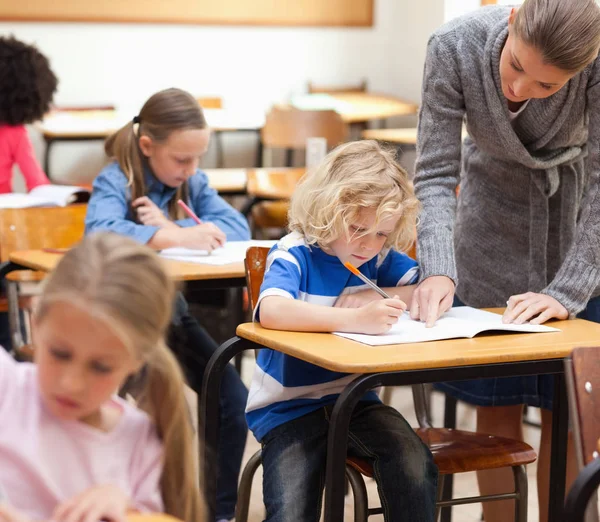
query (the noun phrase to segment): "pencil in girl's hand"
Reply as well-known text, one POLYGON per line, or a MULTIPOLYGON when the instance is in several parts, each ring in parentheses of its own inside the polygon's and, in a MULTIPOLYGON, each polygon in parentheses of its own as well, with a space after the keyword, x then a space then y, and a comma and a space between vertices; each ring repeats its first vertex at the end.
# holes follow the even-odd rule
POLYGON ((344 265, 349 271, 358 277, 367 284, 380 295, 384 298, 391 299, 391 297, 378 286, 374 283, 349 262, 345 262, 344 265))
POLYGON ((180 207, 187 213, 189 217, 193 219, 197 224, 201 225, 203 223, 202 222, 190 207, 180 199, 177 202, 180 207))

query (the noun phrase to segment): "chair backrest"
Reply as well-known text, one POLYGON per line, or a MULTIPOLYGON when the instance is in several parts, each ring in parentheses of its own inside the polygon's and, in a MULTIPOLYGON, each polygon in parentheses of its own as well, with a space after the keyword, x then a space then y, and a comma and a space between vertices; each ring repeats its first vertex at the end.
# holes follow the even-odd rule
POLYGON ((261 131, 261 139, 265 147, 272 148, 295 149, 305 149, 307 138, 322 137, 326 139, 328 148, 332 148, 345 141, 349 135, 348 127, 338 113, 332 110, 321 110, 308 111, 285 107, 273 107, 267 114, 265 123, 261 131))
POLYGON ((247 285, 249 296, 249 301, 251 309, 254 310, 258 300, 261 286, 264 276, 266 265, 267 256, 270 249, 265 247, 255 247, 249 247, 246 253, 245 264, 247 285))
POLYGON ((600 455, 600 348, 595 347, 575 348, 570 357, 565 360, 565 372, 567 381, 577 456, 580 467, 587 465, 600 455))
POLYGON ((203 97, 198 97, 197 100, 198 104, 204 109, 221 109, 223 104, 222 103, 222 98, 215 96, 207 96, 203 97))
POLYGON ((346 93, 367 92, 367 80, 363 79, 359 84, 349 85, 342 85, 330 86, 316 85, 312 82, 308 81, 308 93, 313 94, 321 93, 326 94, 346 93))
POLYGON ((19 250, 30 250, 46 248, 69 248, 79 241, 84 235, 84 226, 87 204, 77 204, 64 207, 0 209, 0 261, 7 261, 10 253, 19 250))

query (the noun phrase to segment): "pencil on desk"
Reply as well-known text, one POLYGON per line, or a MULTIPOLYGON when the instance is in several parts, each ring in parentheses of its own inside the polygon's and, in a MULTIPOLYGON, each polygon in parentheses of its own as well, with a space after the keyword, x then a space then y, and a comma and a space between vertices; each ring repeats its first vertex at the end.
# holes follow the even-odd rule
POLYGON ((380 295, 384 298, 391 299, 391 297, 377 285, 364 275, 355 267, 349 262, 345 262, 344 265, 349 271, 358 277, 367 284, 380 295))

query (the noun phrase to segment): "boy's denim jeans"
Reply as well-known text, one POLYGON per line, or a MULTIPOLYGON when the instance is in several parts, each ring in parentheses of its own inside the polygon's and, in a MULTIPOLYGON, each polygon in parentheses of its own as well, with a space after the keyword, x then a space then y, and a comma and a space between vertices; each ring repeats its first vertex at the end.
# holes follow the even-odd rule
MULTIPOLYGON (((220 405, 219 447, 211 449, 217 452, 217 493, 216 520, 224 519, 229 520, 234 517, 237 498, 238 481, 248 429, 245 417, 245 409, 248 391, 232 365, 228 365, 223 377, 221 388, 220 405)), ((189 385, 197 394, 201 394, 202 378, 208 361, 218 346, 212 338, 200 325, 196 319, 190 315, 187 303, 182 294, 177 295, 169 342, 185 372, 189 385)))
MULTIPOLYGON (((386 522, 433 522, 435 513, 437 478, 438 472, 430 452, 403 417, 394 409, 379 403, 362 402, 357 405, 351 421, 347 454, 365 459, 372 463, 386 522)), ((327 406, 297 419, 290 421, 271 430, 262 440, 263 480, 263 492, 268 522, 319 522, 324 488, 327 438, 331 413, 333 406, 327 406)))

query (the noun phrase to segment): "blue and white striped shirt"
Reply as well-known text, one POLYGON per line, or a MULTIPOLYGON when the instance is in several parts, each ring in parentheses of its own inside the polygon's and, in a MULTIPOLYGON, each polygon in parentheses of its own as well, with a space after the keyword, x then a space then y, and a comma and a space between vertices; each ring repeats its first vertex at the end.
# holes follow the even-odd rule
MULTIPOLYGON (((334 403, 338 395, 355 375, 331 371, 270 349, 262 349, 259 353, 246 409, 248 425, 259 442, 272 428, 311 412, 325 405, 334 403)), ((291 233, 280 240, 269 253, 265 275, 255 313, 255 320, 259 320, 261 300, 268 296, 280 296, 332 307, 340 295, 361 291, 369 288, 360 279, 349 272, 337 257, 328 254, 315 245, 308 246, 300 233, 291 233)), ((384 250, 377 256, 360 267, 361 272, 382 287, 390 287, 414 284, 418 279, 418 267, 416 261, 401 253, 391 250, 384 250)), ((378 401, 376 393, 370 391, 362 400, 378 401)))

